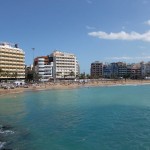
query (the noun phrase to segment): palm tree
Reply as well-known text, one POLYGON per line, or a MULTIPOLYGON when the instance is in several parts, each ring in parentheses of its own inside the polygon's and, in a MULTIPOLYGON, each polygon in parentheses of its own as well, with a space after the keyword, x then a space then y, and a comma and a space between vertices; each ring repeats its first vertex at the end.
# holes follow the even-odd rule
POLYGON ((72 77, 75 77, 75 74, 72 70, 69 75, 72 77))
POLYGON ((6 81, 6 83, 9 76, 10 76, 10 72, 6 71, 5 71, 3 75, 4 76, 7 78, 6 81))
POLYGON ((3 72, 2 68, 0 68, 0 76, 2 76, 3 72))
POLYGON ((15 80, 17 78, 18 74, 16 71, 14 74, 15 80))
POLYGON ((16 79, 18 75, 18 73, 16 72, 14 72, 10 75, 16 79))
MULTIPOLYGON (((3 76, 3 71, 1 67, 0 70, 0 77, 3 76)), ((1 82, 1 77, 0 80, 1 82)))
POLYGON ((90 75, 88 74, 86 74, 86 78, 89 79, 90 79, 90 75))
POLYGON ((80 79, 85 79, 85 73, 86 72, 80 74, 80 79))

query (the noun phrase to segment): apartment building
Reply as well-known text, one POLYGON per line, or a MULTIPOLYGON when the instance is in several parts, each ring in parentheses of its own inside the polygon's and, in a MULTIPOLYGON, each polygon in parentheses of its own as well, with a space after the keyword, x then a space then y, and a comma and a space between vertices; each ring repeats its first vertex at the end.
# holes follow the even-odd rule
POLYGON ((127 67, 126 63, 121 62, 117 62, 118 70, 118 77, 123 77, 123 76, 127 75, 127 67))
POLYGON ((102 76, 106 78, 122 78, 120 77, 135 79, 139 79, 147 77, 150 77, 150 62, 145 63, 143 62, 137 63, 127 64, 123 62, 115 62, 111 63, 99 64, 101 63, 97 61, 91 64, 91 76, 94 77, 101 75, 102 72, 102 76), (100 70, 102 69, 103 71, 100 70))
POLYGON ((111 68, 111 78, 117 78, 118 76, 118 64, 115 62, 114 62, 110 64, 111 68))
POLYGON ((107 63, 106 62, 103 66, 103 77, 106 78, 111 78, 111 71, 112 73, 111 69, 111 65, 107 63))
POLYGON ((51 57, 47 56, 41 56, 34 59, 34 68, 35 74, 33 74, 34 78, 35 79, 41 81, 47 81, 53 78, 53 59, 51 57))
POLYGON ((91 64, 91 77, 94 78, 98 78, 103 76, 103 63, 99 62, 100 61, 96 61, 92 63, 91 64))
POLYGON ((150 77, 150 62, 146 63, 142 62, 140 63, 141 65, 141 74, 143 78, 146 77, 150 77))
POLYGON ((53 75, 54 79, 74 79, 79 73, 79 64, 77 59, 75 55, 74 54, 61 52, 57 50, 55 50, 51 55, 50 53, 50 57, 53 58, 53 75))
POLYGON ((2 71, 1 72, 0 79, 16 79, 14 78, 20 79, 24 79, 25 77, 25 53, 22 49, 18 48, 18 45, 16 44, 4 43, 0 43, 0 67, 2 71))
POLYGON ((135 63, 137 64, 133 64, 131 70, 131 78, 133 79, 137 79, 142 77, 141 72, 141 64, 139 63, 135 63))

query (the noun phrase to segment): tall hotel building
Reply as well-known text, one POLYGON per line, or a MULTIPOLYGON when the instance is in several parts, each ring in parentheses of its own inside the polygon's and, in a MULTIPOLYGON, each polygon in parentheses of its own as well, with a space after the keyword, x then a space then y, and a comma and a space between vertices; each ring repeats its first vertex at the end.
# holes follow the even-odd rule
POLYGON ((100 61, 96 61, 92 63, 91 64, 91 76, 94 78, 102 77, 103 75, 103 63, 99 62, 100 61))
POLYGON ((18 45, 16 44, 12 45, 14 44, 6 43, 0 43, 0 67, 2 70, 3 74, 1 74, 0 79, 4 79, 9 78, 13 79, 14 78, 24 79, 25 77, 25 53, 22 49, 18 48, 18 45))
POLYGON ((72 79, 76 77, 79 73, 79 66, 78 61, 75 55, 74 54, 61 52, 56 50, 57 51, 55 51, 49 56, 53 58, 53 75, 54 79, 69 79, 73 78, 72 79))

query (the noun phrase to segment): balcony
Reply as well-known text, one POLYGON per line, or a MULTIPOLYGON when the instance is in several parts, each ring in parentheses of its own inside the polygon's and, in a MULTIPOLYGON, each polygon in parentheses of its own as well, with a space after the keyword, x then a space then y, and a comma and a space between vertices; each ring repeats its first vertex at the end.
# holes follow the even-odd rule
POLYGON ((40 68, 44 68, 45 65, 44 64, 40 64, 39 67, 40 68))
POLYGON ((53 75, 51 74, 44 74, 43 77, 51 77, 53 75))
POLYGON ((44 75, 44 72, 38 72, 39 75, 44 75))
POLYGON ((44 62, 38 62, 38 65, 44 65, 44 62))
POLYGON ((44 61, 44 58, 38 58, 38 62, 41 61, 45 62, 44 61))
POLYGON ((37 70, 41 71, 45 71, 45 69, 44 68, 40 68, 37 70))

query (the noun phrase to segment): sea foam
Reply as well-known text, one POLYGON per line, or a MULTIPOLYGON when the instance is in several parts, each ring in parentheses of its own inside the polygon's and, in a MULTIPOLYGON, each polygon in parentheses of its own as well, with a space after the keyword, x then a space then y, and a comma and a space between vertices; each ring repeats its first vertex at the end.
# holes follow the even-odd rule
POLYGON ((7 142, 1 142, 0 140, 0 150, 3 148, 4 148, 4 147, 6 143, 7 142))
POLYGON ((0 130, 0 134, 5 134, 6 135, 10 134, 14 134, 14 131, 8 130, 0 130))

